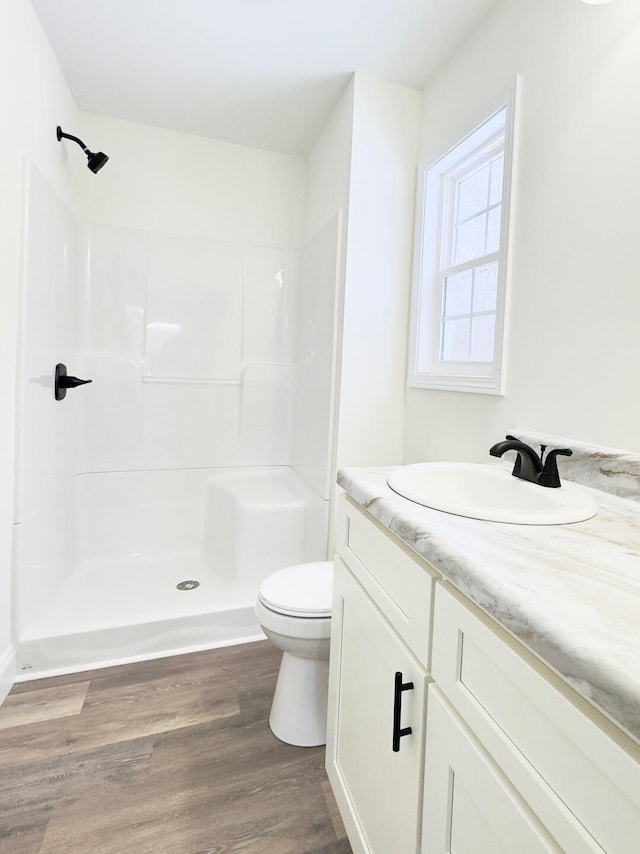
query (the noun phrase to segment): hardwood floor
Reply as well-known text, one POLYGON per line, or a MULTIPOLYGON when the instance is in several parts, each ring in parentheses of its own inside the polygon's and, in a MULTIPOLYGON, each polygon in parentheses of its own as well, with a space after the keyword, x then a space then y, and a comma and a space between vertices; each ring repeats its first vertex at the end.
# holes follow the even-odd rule
POLYGON ((324 748, 296 748, 279 742, 269 730, 267 720, 281 654, 266 641, 16 685, 0 709, 0 854, 229 854, 347 854, 351 852, 324 770, 324 748))

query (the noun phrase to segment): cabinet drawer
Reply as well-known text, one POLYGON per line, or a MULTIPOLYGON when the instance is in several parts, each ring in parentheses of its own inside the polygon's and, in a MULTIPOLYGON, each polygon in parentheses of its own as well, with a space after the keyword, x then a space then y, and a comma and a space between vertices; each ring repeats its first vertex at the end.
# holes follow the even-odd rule
POLYGON ((424 667, 428 670, 434 584, 437 573, 429 568, 426 563, 414 557, 408 548, 397 538, 361 509, 344 494, 340 506, 338 526, 338 552, 350 569, 397 632, 424 667))
POLYGON ((640 837, 640 753, 636 744, 579 696, 555 674, 491 619, 447 585, 436 585, 432 667, 433 679, 565 852, 602 852, 628 854, 640 837))

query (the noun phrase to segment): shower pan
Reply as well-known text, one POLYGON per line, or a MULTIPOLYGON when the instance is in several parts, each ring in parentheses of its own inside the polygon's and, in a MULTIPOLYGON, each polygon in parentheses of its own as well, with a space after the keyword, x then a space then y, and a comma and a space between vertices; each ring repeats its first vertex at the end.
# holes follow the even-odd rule
MULTIPOLYGON (((36 621, 20 638, 18 672, 32 676, 194 650, 262 637, 252 610, 261 578, 280 567, 326 554, 326 505, 290 466, 268 466, 164 471, 94 473, 74 476, 70 496, 76 526, 74 552, 69 569, 36 621)), ((28 600, 20 610, 28 610, 28 600)))
POLYGON ((27 183, 14 556, 14 605, 19 678, 32 678, 262 638, 253 609, 261 579, 282 566, 327 558, 331 486, 339 220, 337 215, 304 246, 285 249, 230 243, 79 222, 32 165, 27 183), (56 401, 53 367, 65 363, 92 382, 56 401))

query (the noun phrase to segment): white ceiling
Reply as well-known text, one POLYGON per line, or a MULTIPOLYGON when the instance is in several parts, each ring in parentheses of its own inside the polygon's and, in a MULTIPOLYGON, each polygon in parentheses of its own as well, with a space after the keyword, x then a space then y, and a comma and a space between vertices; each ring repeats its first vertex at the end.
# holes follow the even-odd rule
POLYGON ((353 71, 421 89, 451 52, 477 24, 496 0, 53 0, 32 0, 80 109, 259 148, 299 154, 306 152, 322 127, 353 71))

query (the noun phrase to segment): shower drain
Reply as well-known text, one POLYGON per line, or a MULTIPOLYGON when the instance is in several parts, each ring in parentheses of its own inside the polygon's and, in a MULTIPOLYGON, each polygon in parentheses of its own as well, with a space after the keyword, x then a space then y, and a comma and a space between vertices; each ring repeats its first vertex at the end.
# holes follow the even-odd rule
POLYGON ((192 590, 200 586, 200 582, 196 580, 186 580, 181 582, 176 585, 176 589, 181 590, 192 590))

